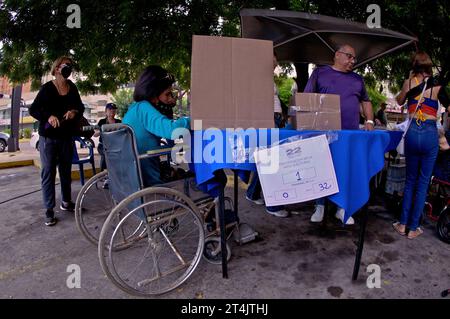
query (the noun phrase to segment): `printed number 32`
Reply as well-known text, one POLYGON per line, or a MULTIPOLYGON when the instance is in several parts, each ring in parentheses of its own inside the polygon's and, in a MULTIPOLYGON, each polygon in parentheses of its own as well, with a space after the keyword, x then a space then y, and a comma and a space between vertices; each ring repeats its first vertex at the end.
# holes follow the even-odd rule
POLYGON ((327 183, 320 183, 319 185, 320 191, 322 191, 327 190, 331 188, 331 187, 332 186, 327 183))

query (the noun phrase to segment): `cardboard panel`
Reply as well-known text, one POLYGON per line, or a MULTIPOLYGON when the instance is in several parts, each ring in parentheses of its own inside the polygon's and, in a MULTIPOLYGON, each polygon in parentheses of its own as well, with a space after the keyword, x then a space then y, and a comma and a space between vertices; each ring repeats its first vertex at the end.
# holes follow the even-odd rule
POLYGON ((274 128, 273 111, 273 43, 269 41, 235 38, 203 36, 194 36, 192 50, 191 81, 191 120, 202 120, 202 129, 213 127, 220 128, 274 128))

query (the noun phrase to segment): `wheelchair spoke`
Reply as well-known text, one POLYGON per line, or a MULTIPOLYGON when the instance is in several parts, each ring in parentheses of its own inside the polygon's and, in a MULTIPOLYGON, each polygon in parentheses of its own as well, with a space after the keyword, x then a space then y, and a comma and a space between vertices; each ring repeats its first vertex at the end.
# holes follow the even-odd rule
POLYGON ((181 255, 180 251, 177 249, 168 237, 162 228, 159 228, 159 230, 165 239, 169 246, 175 254, 182 264, 187 264, 181 255))
POLYGON ((175 244, 181 242, 179 241, 184 241, 188 238, 195 238, 199 236, 191 236, 193 237, 188 236, 192 234, 195 235, 196 230, 194 227, 193 229, 182 237, 173 242, 175 244))
MULTIPOLYGON (((144 252, 144 253, 141 259, 134 267, 130 272, 124 274, 124 279, 127 280, 133 274, 137 271, 137 270, 144 262, 149 256, 147 255, 149 251, 151 251, 152 250, 150 244, 149 244, 144 252)), ((157 269, 157 270, 159 274, 159 269, 157 269)), ((152 253, 153 255, 153 250, 152 253)), ((157 265, 156 266, 157 268, 157 265)))

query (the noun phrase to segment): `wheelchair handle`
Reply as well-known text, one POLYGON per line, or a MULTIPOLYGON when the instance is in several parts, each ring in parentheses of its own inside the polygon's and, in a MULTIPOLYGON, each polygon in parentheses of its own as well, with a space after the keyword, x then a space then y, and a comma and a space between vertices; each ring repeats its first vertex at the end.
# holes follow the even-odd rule
POLYGON ((83 126, 82 129, 83 132, 91 131, 96 130, 100 130, 100 127, 97 125, 90 125, 88 126, 83 126))
MULTIPOLYGON (((173 147, 169 147, 163 148, 147 151, 147 153, 145 154, 139 155, 139 159, 147 158, 158 157, 163 155, 167 155, 172 153, 172 151, 177 150, 179 150, 180 146, 175 146, 173 147)), ((183 151, 187 149, 189 148, 186 146, 182 146, 183 151)))

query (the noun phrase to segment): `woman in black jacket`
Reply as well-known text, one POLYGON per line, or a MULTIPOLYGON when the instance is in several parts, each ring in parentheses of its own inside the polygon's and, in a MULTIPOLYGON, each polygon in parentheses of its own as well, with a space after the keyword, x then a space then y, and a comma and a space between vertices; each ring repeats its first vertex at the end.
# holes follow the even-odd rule
POLYGON ((74 205, 71 199, 71 171, 73 152, 73 142, 72 138, 78 129, 78 123, 84 111, 84 107, 77 88, 73 82, 68 79, 72 71, 73 63, 72 59, 64 56, 55 60, 51 69, 51 74, 56 78, 44 84, 41 88, 30 108, 30 114, 39 121, 39 144, 41 164, 41 179, 44 205, 46 209, 46 218, 45 225, 50 226, 55 225, 57 221, 54 215, 55 199, 55 185, 56 167, 58 166, 59 175, 61 184, 61 190, 62 202, 60 206, 60 210, 73 211, 74 205))

